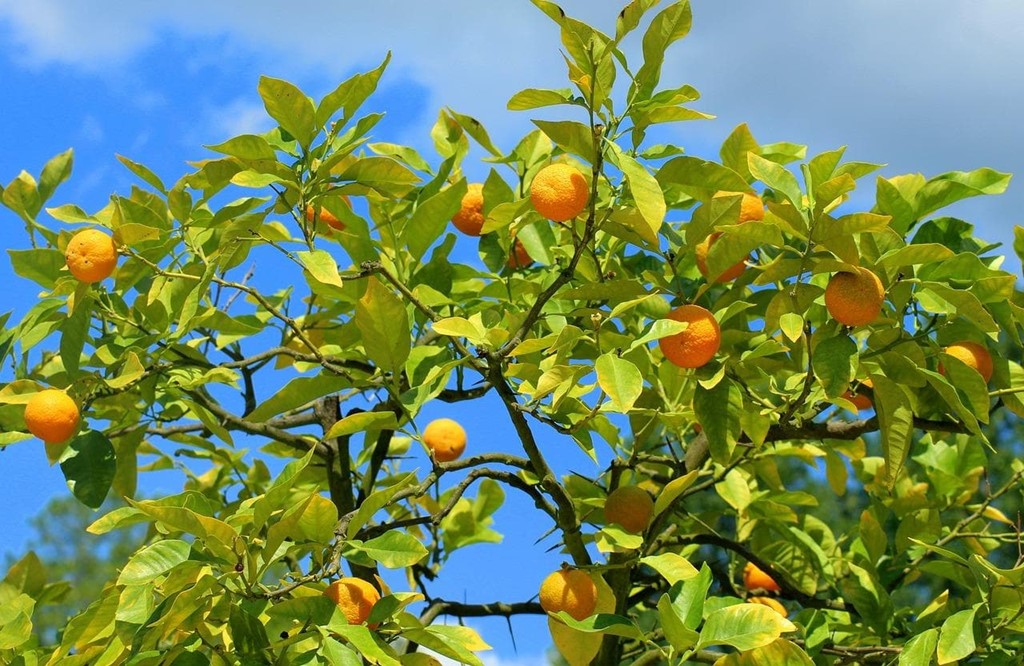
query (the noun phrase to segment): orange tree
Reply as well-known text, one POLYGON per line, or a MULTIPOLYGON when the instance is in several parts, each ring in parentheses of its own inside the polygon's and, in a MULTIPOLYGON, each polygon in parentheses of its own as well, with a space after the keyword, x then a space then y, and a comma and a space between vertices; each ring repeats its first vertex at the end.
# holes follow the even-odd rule
POLYGON ((261 78, 258 91, 277 126, 267 134, 232 137, 170 187, 142 164, 121 159, 141 183, 92 213, 71 204, 43 207, 71 171, 71 153, 55 156, 36 179, 23 172, 3 189, 2 202, 25 223, 26 238, 10 255, 15 271, 44 290, 21 321, 6 321, 0 351, 15 373, 0 389, 0 444, 45 440, 39 452, 60 465, 75 496, 91 507, 115 493, 128 503, 93 522, 92 534, 147 524, 149 536, 91 604, 69 620, 52 645, 33 634, 33 612, 60 597, 62 587, 30 552, 0 582, 0 659, 21 664, 428 664, 423 647, 462 663, 479 664, 485 640, 468 627, 436 623, 437 618, 546 612, 554 644, 569 664, 1016 664, 1024 644, 1024 575, 1017 525, 997 507, 1021 495, 1022 464, 986 471, 995 450, 982 430, 992 415, 1023 414, 1024 371, 1014 359, 988 352, 997 342, 1019 358, 1023 309, 1014 279, 967 222, 935 214, 958 199, 1004 191, 1010 177, 994 170, 876 178, 871 210, 854 210, 849 195, 878 165, 843 160, 842 148, 810 157, 795 143, 760 144, 742 124, 727 137, 715 162, 646 140, 654 125, 703 118, 693 87, 660 84, 664 52, 691 29, 689 4, 634 0, 617 17, 613 37, 573 19, 547 0, 533 3, 559 26, 571 88, 522 90, 507 103, 512 112, 552 106, 563 118, 542 120, 509 151, 496 146, 476 120, 445 108, 430 134, 438 157, 367 138, 379 115, 358 113, 388 64, 349 79, 317 102, 283 80, 261 78), (492 516, 508 491, 530 497, 542 530, 557 534, 565 568, 537 572, 536 585, 514 600, 448 602, 430 591, 452 551, 497 538, 492 516), (427 403, 492 400, 515 429, 519 454, 494 453, 449 419, 427 427, 420 415, 427 403), (168 497, 136 498, 138 472, 169 467, 175 454, 196 460, 182 493, 168 497), (592 468, 561 476, 538 441, 540 430, 555 433, 592 456, 592 468), (252 253, 275 254, 274 291, 239 269, 252 253), (492 166, 483 183, 468 183, 461 169, 473 141, 492 166), (450 258, 457 232, 479 236, 480 261, 457 263, 450 258), (402 464, 411 445, 433 452, 429 469, 402 464), (619 44, 636 31, 643 61, 629 64, 619 44), (385 585, 380 568, 405 571, 402 586, 385 585))

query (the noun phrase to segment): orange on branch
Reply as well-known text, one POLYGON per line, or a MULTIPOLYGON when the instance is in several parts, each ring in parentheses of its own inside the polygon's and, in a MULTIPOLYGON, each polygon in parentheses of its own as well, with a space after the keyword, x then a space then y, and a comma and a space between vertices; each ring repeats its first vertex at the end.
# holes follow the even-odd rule
POLYGON ((369 616, 374 606, 381 597, 380 593, 373 585, 366 581, 355 577, 346 577, 332 583, 325 589, 324 594, 335 603, 345 616, 349 624, 356 625, 365 623, 369 616))
POLYGON ((117 263, 117 248, 112 237, 96 229, 86 229, 75 234, 68 243, 65 252, 66 265, 73 276, 83 283, 94 283, 102 281, 111 275, 117 263))
MULTIPOLYGON (((708 277, 707 257, 710 251, 711 247, 722 234, 717 232, 710 235, 695 247, 695 258, 697 266, 701 274, 706 278, 708 277)), ((742 260, 723 272, 715 279, 715 283, 725 283, 737 279, 746 270, 746 262, 742 260)))
POLYGON ((466 448, 467 440, 466 432, 460 424, 451 418, 441 418, 430 422, 424 430, 422 438, 424 443, 430 451, 435 461, 441 463, 454 461, 460 457, 466 448))
POLYGON ((525 268, 531 265, 533 261, 522 242, 518 239, 514 239, 507 263, 508 268, 515 270, 525 268))
MULTIPOLYGON (((340 231, 345 229, 345 224, 323 206, 319 207, 319 220, 335 230, 340 231)), ((316 217, 316 210, 312 204, 307 204, 305 211, 305 217, 308 223, 313 223, 316 217)), ((342 198, 346 205, 351 206, 351 200, 347 195, 343 195, 342 198)))
POLYGON ((539 597, 542 608, 549 613, 567 612, 570 616, 577 620, 582 620, 593 614, 597 604, 597 588, 590 575, 583 571, 575 569, 563 569, 550 574, 542 583, 539 597))
POLYGON ((743 582, 745 587, 749 590, 763 590, 769 592, 777 592, 781 590, 779 584, 772 578, 752 562, 748 562, 743 570, 743 582))
POLYGON ((643 532, 649 525, 653 516, 654 506, 653 500, 648 492, 636 486, 621 486, 608 495, 604 509, 606 521, 613 524, 617 524, 628 532, 635 534, 643 532))
POLYGON ((884 288, 881 281, 875 273, 863 267, 857 267, 856 272, 838 272, 830 278, 824 294, 825 305, 832 318, 844 325, 853 327, 866 325, 874 321, 881 312, 884 296, 884 288))
POLYGON ((713 314, 703 307, 691 304, 682 306, 671 311, 667 318, 676 321, 688 323, 688 327, 679 333, 659 339, 659 345, 664 356, 672 363, 683 368, 698 368, 709 362, 717 352, 721 343, 721 333, 719 325, 713 314))
POLYGON ((857 391, 848 390, 841 396, 845 399, 853 403, 858 412, 863 410, 867 410, 873 408, 873 403, 871 397, 865 393, 862 393, 860 389, 865 388, 871 389, 874 385, 870 379, 866 379, 860 383, 860 386, 857 391))
POLYGON ((768 597, 755 596, 747 599, 747 603, 752 603, 766 606, 774 610, 783 617, 788 617, 788 612, 784 605, 775 599, 768 597))
POLYGON ((758 196, 747 192, 721 191, 715 193, 714 198, 742 195, 741 205, 738 223, 742 224, 747 222, 763 220, 765 213, 763 200, 758 196))
MULTIPOLYGON (((961 341, 944 348, 944 352, 961 361, 981 374, 986 383, 990 381, 994 369, 991 355, 985 346, 971 341, 961 341)), ((944 372, 944 368, 940 364, 939 368, 940 372, 944 372)))
POLYGON ((24 419, 30 433, 49 444, 64 442, 72 436, 78 428, 80 413, 75 401, 63 391, 56 389, 46 389, 33 395, 25 406, 24 419))
POLYGON ((569 164, 557 163, 544 167, 535 176, 530 187, 530 200, 536 211, 546 218, 556 222, 564 222, 572 219, 584 211, 589 200, 590 191, 588 182, 579 170, 569 164))
POLYGON ((454 226, 461 232, 471 236, 480 236, 485 219, 483 211, 483 183, 473 183, 468 185, 466 194, 462 197, 460 209, 451 220, 454 226))

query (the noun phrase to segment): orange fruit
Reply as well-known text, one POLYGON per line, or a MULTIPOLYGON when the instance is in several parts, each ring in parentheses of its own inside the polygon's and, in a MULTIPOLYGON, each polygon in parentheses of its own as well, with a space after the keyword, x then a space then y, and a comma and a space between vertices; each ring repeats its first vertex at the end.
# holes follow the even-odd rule
MULTIPOLYGON (((334 230, 341 231, 345 229, 345 224, 324 207, 319 207, 319 219, 334 230)), ((312 204, 307 204, 305 211, 305 217, 308 223, 314 223, 316 215, 315 210, 312 204)), ((351 199, 346 195, 342 195, 342 199, 347 205, 351 206, 351 199)))
POLYGON ((96 229, 86 229, 75 234, 68 243, 65 252, 66 264, 74 277, 84 283, 94 283, 104 280, 112 274, 117 262, 117 248, 112 237, 96 229))
POLYGON ((563 569, 550 574, 542 583, 539 597, 542 608, 549 613, 567 612, 570 616, 577 620, 582 620, 593 614, 597 604, 597 588, 590 575, 583 571, 575 569, 563 569))
MULTIPOLYGON (((943 351, 961 361, 981 374, 986 383, 990 381, 993 373, 993 363, 991 355, 985 346, 971 341, 961 341, 946 347, 943 351)), ((945 372, 940 363, 939 372, 945 372)))
POLYGON ((79 422, 80 412, 75 402, 63 391, 55 389, 46 389, 33 395, 26 405, 23 418, 30 433, 49 444, 64 442, 76 432, 79 422))
MULTIPOLYGON (((695 247, 695 255, 697 267, 702 275, 706 278, 708 278, 707 257, 711 247, 722 234, 717 232, 711 234, 695 247)), ((720 274, 715 280, 716 283, 722 283, 729 282, 738 278, 746 270, 746 263, 742 260, 720 274)))
POLYGON ((677 321, 686 322, 690 325, 682 332, 659 339, 659 345, 664 356, 672 363, 683 368, 698 368, 709 362, 718 351, 721 341, 721 332, 717 321, 712 313, 705 308, 695 305, 684 305, 671 311, 666 318, 677 321))
POLYGON ((515 270, 528 267, 534 262, 519 239, 515 239, 507 263, 508 268, 515 270))
POLYGON ((654 503, 649 493, 641 488, 634 486, 621 486, 608 495, 604 509, 606 522, 617 524, 630 533, 637 534, 643 532, 649 525, 653 516, 654 503))
POLYGON ((825 305, 831 316, 841 324, 853 327, 869 324, 879 316, 884 299, 884 287, 876 274, 864 267, 857 267, 856 272, 838 272, 830 278, 824 294, 825 305))
POLYGON ((716 198, 720 197, 742 195, 741 205, 738 223, 742 224, 751 221, 759 221, 763 219, 765 213, 764 204, 760 197, 754 194, 745 192, 719 191, 713 196, 716 198))
POLYGON ((556 222, 564 222, 576 217, 585 209, 589 200, 590 190, 587 180, 579 170, 569 164, 557 163, 542 168, 533 179, 530 190, 531 202, 536 211, 546 218, 556 222))
POLYGON ((788 610, 778 600, 768 597, 759 597, 749 597, 746 601, 750 603, 758 604, 766 606, 776 611, 783 617, 788 617, 788 610))
MULTIPOLYGON (((847 390, 841 397, 852 402, 858 411, 867 410, 873 408, 873 403, 871 397, 864 393, 847 390)), ((861 387, 872 388, 873 384, 869 378, 860 383, 861 387)))
POLYGON ((465 431, 459 423, 449 418, 440 418, 429 423, 423 432, 422 438, 424 443, 430 451, 435 461, 441 463, 453 461, 459 458, 465 450, 467 442, 467 436, 465 431))
POLYGON ((485 219, 483 212, 483 183, 473 183, 468 185, 466 194, 462 197, 460 209, 452 219, 453 225, 462 232, 471 236, 480 236, 485 219))
POLYGON ((749 590, 763 590, 769 592, 779 592, 781 589, 777 582, 764 572, 752 562, 748 562, 744 568, 743 573, 743 582, 745 587, 749 590))
POLYGON ((379 591, 370 583, 362 579, 351 577, 346 577, 332 583, 325 589, 324 594, 335 603, 345 616, 349 624, 356 625, 365 623, 377 601, 381 598, 379 591))

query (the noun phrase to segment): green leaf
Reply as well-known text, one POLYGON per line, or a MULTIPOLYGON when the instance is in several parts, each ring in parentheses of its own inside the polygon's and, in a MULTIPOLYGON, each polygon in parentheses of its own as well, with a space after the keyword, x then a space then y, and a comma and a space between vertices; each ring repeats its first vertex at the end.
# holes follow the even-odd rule
POLYGON ((1011 174, 999 172, 989 168, 981 168, 970 172, 951 172, 932 177, 917 193, 917 215, 918 219, 951 204, 966 198, 982 195, 1002 194, 1007 188, 1011 178, 1011 174))
POLYGON ((697 577, 700 573, 688 560, 675 553, 664 553, 660 555, 641 557, 640 562, 656 570, 671 586, 681 581, 686 581, 697 577))
POLYGON ((189 559, 191 545, 184 541, 173 539, 166 539, 147 546, 133 555, 121 571, 117 581, 117 585, 133 585, 150 583, 159 577, 169 572, 175 567, 189 559))
POLYGON ((655 16, 644 35, 642 45, 644 63, 636 74, 634 84, 638 91, 641 100, 650 98, 659 81, 666 50, 671 44, 687 35, 692 25, 692 12, 688 1, 674 3, 655 16))
MULTIPOLYGON (((680 333, 686 329, 687 325, 683 322, 667 319, 655 319, 650 324, 645 333, 632 342, 628 351, 632 351, 638 347, 646 345, 652 341, 680 333)), ((659 295, 655 298, 661 298, 659 295)))
POLYGON ((908 456, 913 433, 913 411, 909 400, 899 385, 884 376, 872 374, 873 401, 879 421, 883 455, 886 466, 885 481, 891 490, 908 456))
POLYGON ((432 327, 435 332, 442 335, 458 338, 465 338, 471 343, 475 345, 480 345, 486 342, 486 332, 473 322, 462 317, 449 317, 432 323, 432 327))
POLYGON ((636 229, 644 239, 653 244, 657 244, 657 236, 665 216, 666 208, 664 196, 658 181, 650 174, 644 166, 634 159, 623 153, 616 152, 615 160, 622 171, 638 210, 646 223, 646 228, 636 229))
POLYGON ((567 88, 555 90, 527 88, 518 92, 511 97, 507 104, 507 109, 511 111, 519 111, 555 105, 572 103, 571 90, 567 88))
POLYGON ((931 666, 938 642, 938 629, 932 628, 910 639, 903 647, 898 660, 898 666, 931 666))
POLYGON ((643 386, 643 378, 638 368, 631 362, 618 356, 616 352, 608 352, 597 359, 595 366, 600 387, 611 399, 613 408, 618 412, 625 413, 629 411, 641 394, 643 386))
POLYGON ((655 502, 654 516, 658 516, 672 505, 673 502, 695 482, 699 474, 699 470, 692 470, 682 476, 672 480, 664 486, 662 490, 657 496, 655 502))
POLYGON ((66 262, 64 254, 57 249, 49 248, 38 248, 27 250, 7 250, 14 272, 18 275, 33 281, 47 289, 53 289, 57 279, 61 274, 66 262))
POLYGON ((534 124, 540 128, 548 138, 564 151, 576 155, 589 164, 593 164, 595 158, 593 133, 589 127, 581 123, 573 121, 553 121, 533 120, 534 124))
POLYGON ((312 101, 296 86, 286 81, 261 75, 258 86, 258 90, 268 114, 304 148, 308 148, 318 131, 316 124, 316 115, 312 101))
POLYGON ((332 501, 319 494, 314 494, 298 519, 298 526, 302 534, 309 540, 325 545, 330 543, 334 535, 334 530, 339 518, 337 508, 332 501))
POLYGON ((800 211, 804 208, 802 191, 796 178, 789 170, 775 162, 766 159, 756 154, 750 153, 747 156, 749 170, 753 176, 774 190, 782 194, 800 211))
POLYGON ((463 179, 454 185, 442 190, 417 206, 403 232, 403 238, 408 245, 409 250, 415 259, 421 259, 428 249, 447 228, 449 222, 459 210, 467 189, 466 181, 463 179))
POLYGON ((367 354, 380 369, 398 374, 408 357, 411 344, 409 318, 404 304, 394 292, 379 281, 374 275, 368 279, 366 292, 356 305, 355 322, 362 336, 363 344, 367 354))
POLYGON ((83 350, 87 339, 91 338, 90 331, 92 300, 84 290, 80 290, 81 297, 76 301, 74 310, 61 326, 60 351, 62 361, 65 368, 72 376, 77 375, 83 350))
POLYGON ((326 435, 325 439, 332 439, 370 430, 394 430, 399 426, 395 415, 392 411, 375 412, 361 412, 347 416, 335 423, 326 435))
POLYGON ((113 446, 103 433, 95 431, 87 431, 71 440, 60 460, 60 465, 68 486, 76 498, 90 508, 96 509, 100 507, 108 494, 116 472, 116 458, 113 446))
POLYGON ((796 627, 776 611, 761 604, 741 603, 712 611, 708 616, 700 634, 699 648, 715 645, 728 645, 742 651, 755 649, 770 644, 780 637, 781 633, 796 631, 796 627))
POLYGON ((330 253, 324 250, 317 249, 310 251, 300 251, 295 254, 305 269, 317 282, 339 288, 343 286, 336 261, 330 253))
POLYGON ((390 50, 380 65, 369 72, 356 74, 342 83, 334 90, 321 100, 316 110, 316 125, 320 127, 326 126, 331 117, 340 109, 343 111, 343 121, 350 119, 367 98, 376 90, 379 81, 391 58, 390 50))
POLYGON ((220 144, 205 146, 210 150, 247 160, 276 160, 277 156, 275 150, 264 136, 244 134, 232 138, 220 144))
POLYGON ((340 180, 357 182, 361 185, 372 188, 386 197, 393 198, 401 198, 408 194, 421 179, 417 174, 401 163, 389 157, 375 156, 359 158, 345 168, 339 176, 340 180))
POLYGON ((974 607, 960 611, 946 618, 941 627, 937 643, 936 656, 940 666, 956 662, 969 656, 975 652, 976 646, 974 631, 974 622, 978 607, 974 607))
POLYGON ((73 163, 73 150, 69 149, 51 158, 45 165, 41 173, 38 185, 38 192, 41 204, 50 198, 58 186, 70 177, 73 163))
POLYGON ((352 542, 352 546, 357 550, 363 552, 386 568, 395 569, 411 566, 419 562, 428 555, 428 551, 419 540, 410 534, 397 531, 389 531, 383 535, 362 543, 352 542))
POLYGON ((254 409, 246 418, 254 422, 262 422, 291 409, 297 408, 321 397, 338 391, 350 385, 350 381, 342 377, 332 375, 323 374, 310 377, 298 377, 290 381, 273 395, 254 409))
POLYGON ((680 156, 670 160, 659 169, 656 178, 664 190, 674 187, 697 199, 708 200, 718 191, 744 192, 749 190, 749 184, 741 175, 731 169, 711 161, 689 156, 680 156))
POLYGON ((838 397, 849 387, 849 383, 855 376, 857 364, 857 345, 846 334, 826 339, 817 344, 813 351, 812 367, 815 375, 821 384, 827 397, 832 398, 838 397))
POLYGON ((703 429, 703 434, 707 437, 711 455, 715 462, 725 465, 729 463, 735 450, 740 432, 740 419, 743 409, 742 393, 740 387, 730 379, 724 379, 710 389, 698 385, 694 395, 693 404, 696 416, 703 429))
POLYGON ((681 653, 693 647, 699 639, 699 634, 685 625, 679 610, 670 600, 669 596, 666 594, 661 596, 657 604, 659 621, 666 637, 674 649, 681 653))
POLYGON ((814 666, 814 662, 808 654, 797 645, 784 639, 780 638, 770 644, 738 654, 731 654, 716 662, 716 666, 814 666))
POLYGON ((358 511, 348 525, 346 535, 347 539, 353 539, 362 527, 366 525, 378 511, 390 503, 395 496, 417 480, 415 473, 408 473, 395 479, 394 484, 370 494, 359 507, 358 511))
POLYGON ((457 123, 479 144, 493 156, 498 157, 502 157, 502 152, 494 145, 482 124, 475 118, 456 112, 450 108, 445 109, 457 123))
POLYGON ((736 127, 724 141, 720 150, 720 156, 723 165, 735 171, 748 181, 753 181, 754 179, 750 172, 746 156, 751 153, 760 154, 760 146, 750 131, 747 123, 742 123, 736 127))

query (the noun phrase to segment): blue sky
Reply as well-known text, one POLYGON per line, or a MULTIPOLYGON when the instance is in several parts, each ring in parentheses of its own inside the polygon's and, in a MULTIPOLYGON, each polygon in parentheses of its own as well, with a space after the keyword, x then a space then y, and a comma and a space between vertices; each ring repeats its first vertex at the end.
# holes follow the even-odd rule
MULTIPOLYGON (((388 113, 373 135, 380 140, 409 144, 430 155, 429 129, 443 104, 479 118, 498 145, 508 149, 529 126, 530 115, 505 112, 505 100, 520 88, 566 86, 556 28, 526 0, 344 3, 329 0, 133 3, 116 0, 0 0, 0 181, 7 183, 23 168, 36 175, 48 157, 73 146, 76 152, 75 173, 52 203, 74 202, 91 211, 102 206, 110 192, 126 192, 133 180, 114 158, 116 152, 148 165, 170 182, 186 170, 185 162, 210 156, 203 148, 238 133, 269 128, 255 86, 260 73, 288 79, 317 97, 354 72, 372 68, 393 50, 393 62, 370 106, 388 113)), ((718 116, 714 121, 674 125, 662 139, 685 146, 691 154, 711 156, 735 124, 746 121, 761 142, 790 141, 809 144, 811 154, 847 144, 849 159, 886 163, 885 175, 920 171, 926 175, 985 166, 1016 173, 1024 170, 1024 133, 1018 115, 1024 104, 1024 42, 1018 39, 1024 4, 997 1, 871 0, 841 3, 806 0, 694 0, 694 33, 669 51, 662 84, 691 83, 704 94, 695 107, 718 116)), ((560 559, 531 544, 544 528, 515 521, 513 509, 500 513, 498 528, 509 533, 505 546, 470 549, 452 564, 454 578, 465 581, 479 570, 472 558, 488 558, 488 571, 504 562, 511 574, 488 577, 466 594, 467 601, 524 600, 535 590, 527 583, 560 559)), ((0 486, 0 550, 18 550, 29 536, 24 519, 38 511, 52 494, 67 492, 58 468, 48 468, 40 450, 27 441, 0 454, 0 467, 7 481, 0 486)), ((977 224, 981 236, 1009 245, 1024 204, 1024 184, 1015 179, 1005 195, 960 203, 950 211, 977 224)), ((610 32, 623 0, 562 0, 565 10, 610 32)), ((0 283, 8 285, 0 310, 23 312, 34 299, 36 288, 15 278, 6 262, 0 262, 0 283)), ((545 643, 541 618, 515 619, 514 624, 523 661, 530 664, 545 643)), ((492 438, 492 410, 450 409, 479 441, 492 438)), ((4 248, 25 247, 18 219, 0 209, 0 243, 4 248)), ((482 625, 508 665, 513 657, 503 620, 482 625)), ((485 166, 466 163, 470 176, 484 176, 485 166)), ((583 465, 585 459, 568 454, 562 466, 583 465)), ((640 48, 634 38, 625 49, 634 57, 640 48)), ((448 590, 459 599, 464 587, 456 583, 448 590)), ((170 485, 146 490, 174 493, 170 485)), ((474 247, 461 243, 466 257, 474 247)))

